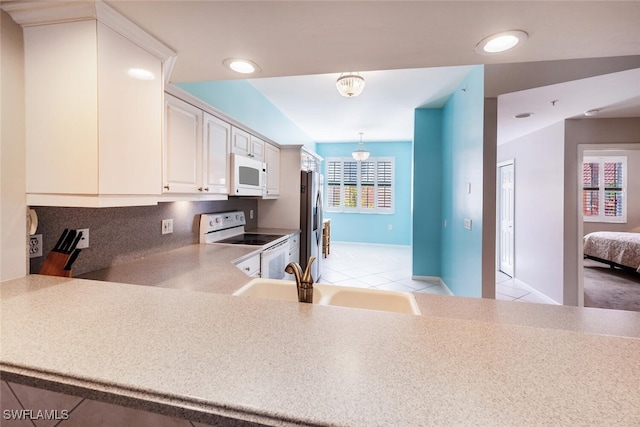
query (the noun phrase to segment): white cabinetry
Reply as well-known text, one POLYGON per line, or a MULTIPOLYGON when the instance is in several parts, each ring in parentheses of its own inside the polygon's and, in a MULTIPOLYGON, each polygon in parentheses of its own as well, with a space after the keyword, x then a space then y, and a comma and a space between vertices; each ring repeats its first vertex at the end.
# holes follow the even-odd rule
POLYGON ((247 275, 251 277, 260 277, 261 270, 260 267, 260 254, 256 254, 249 258, 239 262, 235 263, 236 267, 240 269, 247 275))
POLYGON ((200 109, 170 95, 165 94, 165 130, 163 187, 165 192, 180 193, 194 193, 198 191, 202 177, 202 121, 203 113, 200 109))
POLYGON ((229 192, 230 155, 231 125, 205 112, 203 121, 204 129, 203 140, 204 180, 204 186, 210 194, 218 194, 227 195, 229 192))
MULTIPOLYGON (((290 236, 289 243, 289 252, 288 263, 294 262, 295 263, 300 263, 300 233, 295 233, 290 236)), ((293 274, 285 273, 285 280, 295 280, 295 276, 293 274)))
POLYGON ((27 203, 31 205, 82 206, 101 206, 154 204, 161 190, 162 118, 162 60, 97 20, 73 22, 24 27, 25 59, 27 203), (144 78, 132 76, 129 72, 133 68, 146 70, 144 78))
POLYGON ((165 93, 165 128, 163 188, 165 193, 197 194, 210 195, 220 194, 224 195, 228 194, 229 150, 231 128, 229 124, 174 96, 165 93))
POLYGON ((280 173, 280 148, 268 143, 264 144, 265 150, 265 159, 267 174, 267 189, 265 198, 275 198, 279 195, 280 173))
POLYGON ((241 129, 232 126, 232 141, 231 152, 235 154, 253 158, 260 161, 264 161, 264 150, 265 142, 262 140, 241 129))

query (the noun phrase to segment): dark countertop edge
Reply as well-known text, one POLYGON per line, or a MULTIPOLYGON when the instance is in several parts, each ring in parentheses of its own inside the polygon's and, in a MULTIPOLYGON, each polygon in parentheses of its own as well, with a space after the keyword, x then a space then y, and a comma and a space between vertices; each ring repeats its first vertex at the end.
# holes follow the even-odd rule
POLYGON ((184 397, 164 395, 145 390, 136 390, 79 378, 48 372, 43 372, 9 365, 5 363, 0 363, 0 380, 65 394, 153 413, 175 418, 215 425, 222 425, 232 427, 246 427, 259 425, 276 426, 320 426, 325 424, 320 424, 298 419, 287 419, 274 414, 255 412, 246 409, 215 405, 204 401, 192 400, 184 397))

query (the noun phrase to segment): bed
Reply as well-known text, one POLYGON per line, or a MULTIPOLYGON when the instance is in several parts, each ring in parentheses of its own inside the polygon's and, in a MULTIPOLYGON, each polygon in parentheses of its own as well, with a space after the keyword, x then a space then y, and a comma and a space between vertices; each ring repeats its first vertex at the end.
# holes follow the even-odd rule
POLYGON ((626 269, 630 269, 640 273, 640 233, 626 232, 593 232, 584 236, 584 257, 609 264, 609 265, 626 269))

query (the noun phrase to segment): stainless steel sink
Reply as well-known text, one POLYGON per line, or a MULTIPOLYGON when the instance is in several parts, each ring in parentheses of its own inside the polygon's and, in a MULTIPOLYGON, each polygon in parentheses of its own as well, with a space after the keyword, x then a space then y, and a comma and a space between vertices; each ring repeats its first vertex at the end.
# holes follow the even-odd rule
MULTIPOLYGON (((313 304, 326 305, 375 310, 420 315, 420 311, 413 294, 405 292, 358 288, 338 285, 320 284, 315 283, 314 288, 313 304)), ((258 278, 252 280, 232 295, 239 296, 244 296, 265 299, 298 302, 295 281, 290 281, 258 278)))

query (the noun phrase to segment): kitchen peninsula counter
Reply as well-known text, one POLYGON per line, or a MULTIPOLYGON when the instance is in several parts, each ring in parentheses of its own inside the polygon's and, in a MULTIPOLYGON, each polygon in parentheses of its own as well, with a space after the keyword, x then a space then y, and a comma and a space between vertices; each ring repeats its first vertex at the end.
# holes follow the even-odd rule
MULTIPOLYGON (((227 245, 223 246, 195 244, 84 274, 80 278, 96 280, 217 293, 230 295, 252 279, 235 266, 232 262, 257 254, 259 250, 247 246, 227 245)), ((414 297, 423 315, 487 322, 539 327, 618 336, 640 337, 640 313, 634 312, 571 307, 494 300, 414 293, 414 297)), ((292 234, 295 230, 258 229, 251 232, 274 232, 282 234, 292 234)))
MULTIPOLYGON (((0 362, 3 379, 205 423, 291 425, 387 426, 392 425, 544 425, 638 425, 640 421, 640 338, 594 334, 550 328, 505 324, 497 316, 493 322, 449 318, 423 312, 423 316, 235 297, 221 294, 33 275, 0 284, 2 323, 2 351, 0 362)), ((444 297, 462 314, 467 298, 444 297)), ((580 310, 580 317, 597 323, 596 311, 580 310)))

